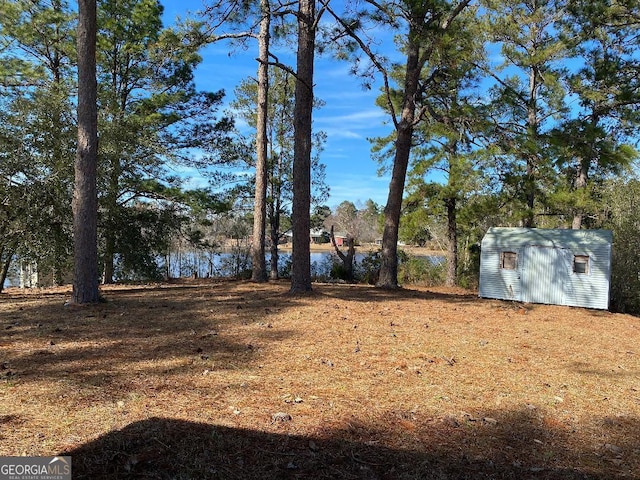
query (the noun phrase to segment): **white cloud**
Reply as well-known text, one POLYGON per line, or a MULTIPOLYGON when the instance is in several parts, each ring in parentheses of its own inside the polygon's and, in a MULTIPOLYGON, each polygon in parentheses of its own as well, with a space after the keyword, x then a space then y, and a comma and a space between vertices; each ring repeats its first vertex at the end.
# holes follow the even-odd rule
POLYGON ((331 127, 326 127, 321 129, 327 134, 328 138, 333 140, 338 139, 357 139, 359 140, 364 138, 363 136, 355 132, 350 130, 346 130, 338 127, 335 128, 331 127))
MULTIPOLYGON (((383 111, 375 108, 356 111, 336 112, 337 113, 323 112, 319 111, 314 120, 314 127, 327 131, 330 129, 335 130, 338 135, 340 132, 351 131, 356 138, 364 138, 377 135, 375 131, 383 127, 386 117, 383 111), (355 131, 364 131, 365 132, 357 133, 355 131)), ((342 136, 346 138, 354 138, 351 136, 342 136)))

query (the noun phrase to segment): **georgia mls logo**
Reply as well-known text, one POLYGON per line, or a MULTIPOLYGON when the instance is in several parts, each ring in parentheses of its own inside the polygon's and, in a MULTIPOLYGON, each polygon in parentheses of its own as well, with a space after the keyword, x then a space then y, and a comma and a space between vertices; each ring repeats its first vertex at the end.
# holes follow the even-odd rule
POLYGON ((71 469, 68 461, 64 457, 60 457, 56 456, 49 462, 48 467, 48 474, 54 474, 64 475, 69 474, 71 469))
POLYGON ((71 480, 71 457, 54 456, 56 457, 0 457, 0 480, 71 480))

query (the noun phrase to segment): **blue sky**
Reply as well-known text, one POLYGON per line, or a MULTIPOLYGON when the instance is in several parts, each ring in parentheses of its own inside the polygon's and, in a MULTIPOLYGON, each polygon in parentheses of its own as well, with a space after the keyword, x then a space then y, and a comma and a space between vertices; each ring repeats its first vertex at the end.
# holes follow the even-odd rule
MULTIPOLYGON (((377 176, 378 165, 371 157, 371 145, 367 138, 387 135, 392 127, 387 122, 391 119, 374 102, 380 91, 376 85, 370 90, 363 89, 361 81, 349 73, 349 64, 326 57, 316 57, 315 72, 315 95, 326 103, 323 107, 314 111, 314 129, 324 131, 328 136, 320 161, 326 165, 326 182, 330 188, 330 198, 326 203, 333 208, 346 199, 360 205, 370 198, 383 207, 386 202, 389 176, 377 176)), ((243 80, 256 74, 257 43, 251 44, 248 50, 233 49, 223 42, 208 47, 202 52, 203 61, 196 71, 196 84, 199 89, 208 90, 225 89, 227 103, 233 99, 235 87, 243 80)), ((201 7, 201 0, 187 0, 179 1, 165 0, 165 25, 171 24, 176 16, 185 17, 188 11, 194 11, 201 7)), ((287 52, 283 52, 279 57, 282 61, 287 52)))

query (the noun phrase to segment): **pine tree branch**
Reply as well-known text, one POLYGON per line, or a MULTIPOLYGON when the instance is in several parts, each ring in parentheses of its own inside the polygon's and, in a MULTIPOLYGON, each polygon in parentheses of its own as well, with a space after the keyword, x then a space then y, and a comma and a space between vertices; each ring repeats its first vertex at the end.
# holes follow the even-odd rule
POLYGON ((396 130, 399 128, 399 123, 396 110, 391 97, 391 90, 389 82, 389 75, 387 70, 378 57, 351 27, 339 16, 333 11, 329 5, 329 0, 321 0, 322 5, 326 10, 341 26, 345 30, 346 34, 354 40, 360 47, 383 77, 384 90, 387 104, 396 130))

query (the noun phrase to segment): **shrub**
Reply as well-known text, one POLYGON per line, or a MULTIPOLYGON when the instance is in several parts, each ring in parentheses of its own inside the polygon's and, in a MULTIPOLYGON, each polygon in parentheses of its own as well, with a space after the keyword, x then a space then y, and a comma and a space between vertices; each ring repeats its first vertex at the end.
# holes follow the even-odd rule
POLYGON ((230 276, 239 279, 246 279, 251 278, 252 270, 251 272, 252 267, 250 251, 247 247, 236 246, 231 249, 230 254, 222 259, 220 263, 220 270, 221 276, 230 276))
POLYGON ((378 281, 380 266, 381 264, 380 251, 368 251, 361 260, 354 265, 354 277, 363 283, 374 284, 378 281))
POLYGON ((401 284, 415 284, 427 286, 443 285, 445 277, 446 262, 435 263, 431 258, 411 256, 405 254, 400 258, 402 259, 399 265, 398 275, 398 279, 401 284))

